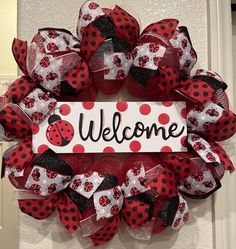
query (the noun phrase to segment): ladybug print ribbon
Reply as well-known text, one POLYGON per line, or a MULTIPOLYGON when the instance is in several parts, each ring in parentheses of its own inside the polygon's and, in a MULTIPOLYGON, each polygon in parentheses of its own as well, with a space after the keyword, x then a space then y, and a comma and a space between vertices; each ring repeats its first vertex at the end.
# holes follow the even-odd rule
POLYGON ((132 57, 131 53, 127 52, 128 53, 118 53, 104 54, 104 65, 105 63, 104 78, 106 80, 121 80, 125 79, 128 75, 131 65, 132 61, 132 57))
POLYGON ((98 174, 98 172, 90 172, 92 173, 88 173, 76 175, 72 178, 70 184, 70 188, 72 189, 86 198, 89 199, 94 193, 101 184, 105 178, 104 176, 98 174))
POLYGON ((125 198, 126 198, 137 195, 138 194, 143 193, 151 189, 150 188, 148 185, 148 182, 146 178, 145 171, 144 167, 142 166, 139 168, 133 168, 129 170, 126 174, 125 182, 123 183, 122 188, 125 198))
POLYGON ((79 40, 82 40, 82 36, 83 36, 87 26, 89 26, 87 25, 101 16, 105 15, 105 13, 103 10, 96 2, 92 1, 86 1, 82 6, 80 10, 77 27, 77 36, 79 40))
POLYGON ((216 104, 211 102, 208 102, 201 106, 198 106, 190 111, 187 115, 187 124, 188 126, 192 131, 201 132, 207 127, 205 126, 211 126, 219 120, 222 116, 223 112, 223 108, 216 104))
POLYGON ((185 224, 188 221, 189 217, 188 206, 186 201, 180 194, 178 195, 179 201, 179 202, 176 214, 175 215, 172 225, 172 229, 179 231, 185 224))
POLYGON ((44 92, 40 89, 39 88, 35 88, 35 89, 22 99, 19 105, 24 112, 31 118, 32 122, 39 122, 44 118, 45 118, 50 111, 55 107, 57 102, 56 99, 50 96, 50 92, 44 92))
POLYGON ((70 182, 71 178, 70 176, 63 175, 45 168, 40 167, 36 165, 35 165, 32 170, 25 184, 25 188, 31 191, 36 194, 43 196, 48 196, 54 194, 63 190, 67 187, 70 182))
POLYGON ((215 151, 213 147, 205 140, 198 135, 197 135, 193 133, 189 133, 188 136, 188 142, 192 147, 205 162, 210 163, 215 163, 219 164, 221 163, 220 159, 218 155, 215 151))
POLYGON ((121 210, 123 203, 124 198, 122 193, 121 191, 121 187, 119 186, 117 186, 114 188, 102 191, 95 192, 94 195, 94 204, 96 211, 97 216, 97 220, 105 218, 109 218, 117 214, 121 210))

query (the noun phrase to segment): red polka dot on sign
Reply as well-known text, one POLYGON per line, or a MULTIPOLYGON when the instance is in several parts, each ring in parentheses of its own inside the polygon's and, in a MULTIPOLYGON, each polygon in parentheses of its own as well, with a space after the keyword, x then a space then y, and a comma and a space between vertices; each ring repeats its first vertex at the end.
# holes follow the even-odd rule
POLYGON ((168 146, 164 146, 161 148, 161 152, 172 152, 172 149, 168 146))
POLYGON ((71 109, 69 105, 67 104, 63 104, 59 107, 59 111, 61 115, 68 115, 71 111, 71 109))
POLYGON ((83 104, 82 104, 84 108, 84 109, 89 110, 91 110, 94 106, 94 102, 83 102, 83 104))
POLYGON ((144 115, 148 115, 151 111, 151 109, 150 105, 146 104, 142 104, 139 108, 140 113, 144 115))
POLYGON ((34 135, 38 133, 40 128, 39 129, 39 125, 35 123, 33 123, 32 126, 32 134, 34 135))
POLYGON ((129 146, 131 151, 136 152, 140 151, 141 147, 141 146, 140 142, 136 141, 132 141, 129 146))
POLYGON ((127 102, 123 101, 119 102, 117 102, 116 107, 119 112, 123 112, 127 110, 128 106, 127 102))
POLYGON ((103 151, 105 153, 114 153, 115 151, 113 147, 105 147, 103 151))
POLYGON ((183 108, 181 111, 181 116, 185 119, 186 119, 187 113, 186 112, 186 108, 183 108))
POLYGON ((78 144, 74 146, 73 149, 73 153, 84 153, 85 150, 83 146, 84 145, 78 144))
POLYGON ((174 103, 171 101, 165 101, 161 103, 163 104, 163 105, 167 107, 169 107, 174 103))
POLYGON ((170 118, 168 114, 164 113, 163 113, 159 115, 158 119, 159 123, 164 125, 168 123, 170 120, 170 118))
POLYGON ((38 153, 41 154, 45 152, 45 151, 49 149, 49 147, 45 144, 43 144, 39 146, 38 149, 38 153))
POLYGON ((185 136, 181 138, 181 142, 180 140, 182 146, 186 147, 187 137, 188 136, 185 136))

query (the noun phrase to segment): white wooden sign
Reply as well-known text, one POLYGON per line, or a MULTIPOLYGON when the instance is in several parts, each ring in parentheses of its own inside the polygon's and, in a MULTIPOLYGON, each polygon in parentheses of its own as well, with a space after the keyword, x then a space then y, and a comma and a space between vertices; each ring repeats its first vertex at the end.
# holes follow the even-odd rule
POLYGON ((53 149, 56 153, 103 153, 126 152, 177 152, 186 151, 186 147, 183 146, 187 134, 186 121, 186 106, 185 102, 82 102, 58 102, 55 110, 39 125, 33 123, 33 148, 35 153, 40 153, 47 148, 53 149))

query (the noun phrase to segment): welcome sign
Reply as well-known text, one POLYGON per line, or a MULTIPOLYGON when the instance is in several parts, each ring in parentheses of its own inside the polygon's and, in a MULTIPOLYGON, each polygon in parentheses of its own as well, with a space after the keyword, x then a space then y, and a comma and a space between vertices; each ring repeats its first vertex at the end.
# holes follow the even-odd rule
POLYGON ((58 102, 56 107, 53 112, 39 125, 33 123, 33 147, 34 153, 39 153, 45 149, 50 148, 57 153, 102 153, 125 152, 177 152, 186 151, 186 147, 184 147, 184 142, 187 134, 186 119, 186 102, 58 102))

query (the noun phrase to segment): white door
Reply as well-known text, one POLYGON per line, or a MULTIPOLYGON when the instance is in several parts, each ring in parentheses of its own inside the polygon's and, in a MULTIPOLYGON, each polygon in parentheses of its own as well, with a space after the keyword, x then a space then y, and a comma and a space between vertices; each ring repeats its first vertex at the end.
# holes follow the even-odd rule
MULTIPOLYGON (((12 0, 4 1, 0 0, 0 36, 1 38, 0 45, 0 96, 6 91, 9 80, 15 77, 17 73, 17 68, 11 53, 11 45, 13 37, 16 36, 16 30, 17 24, 16 20, 17 6, 17 0, 12 0)), ((12 187, 6 178, 6 180, 0 180, 0 247, 3 249, 17 249, 19 246, 19 240, 18 217, 18 209, 13 204, 13 194, 12 187)), ((4 151, 8 146, 9 144, 0 140, 0 166, 1 164, 1 158, 4 151)))

